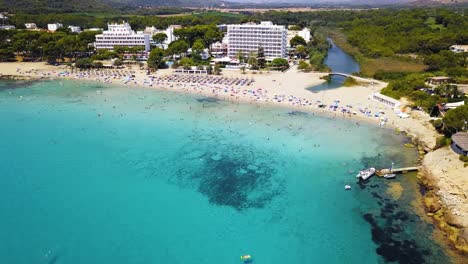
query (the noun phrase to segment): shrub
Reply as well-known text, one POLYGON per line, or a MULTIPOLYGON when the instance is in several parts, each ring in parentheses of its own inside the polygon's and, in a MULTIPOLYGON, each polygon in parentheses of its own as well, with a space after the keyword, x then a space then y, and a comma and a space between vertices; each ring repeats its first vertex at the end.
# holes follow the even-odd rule
POLYGON ((438 149, 443 147, 448 146, 451 144, 451 139, 447 137, 443 136, 436 138, 436 144, 435 148, 438 149))
POLYGON ((356 79, 352 77, 347 77, 344 82, 343 85, 347 87, 355 86, 359 84, 358 83, 356 79))
POLYGON ((441 131, 443 127, 443 123, 441 119, 436 119, 434 120, 430 120, 430 123, 433 125, 436 130, 441 131))
POLYGON ((460 155, 459 158, 460 160, 466 163, 467 161, 468 163, 468 156, 462 155, 460 155))

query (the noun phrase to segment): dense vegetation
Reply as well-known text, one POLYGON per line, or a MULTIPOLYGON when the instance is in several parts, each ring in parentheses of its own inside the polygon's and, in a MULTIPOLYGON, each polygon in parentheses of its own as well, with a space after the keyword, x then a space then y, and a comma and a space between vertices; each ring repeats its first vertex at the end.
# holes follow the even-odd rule
POLYGON ((94 36, 99 32, 83 32, 79 34, 72 34, 65 31, 51 33, 43 31, 1 31, 5 34, 0 34, 0 61, 10 61, 15 60, 15 54, 22 57, 26 61, 46 60, 53 63, 67 59, 73 61, 79 57, 89 56, 93 50, 88 44, 94 41, 94 36))

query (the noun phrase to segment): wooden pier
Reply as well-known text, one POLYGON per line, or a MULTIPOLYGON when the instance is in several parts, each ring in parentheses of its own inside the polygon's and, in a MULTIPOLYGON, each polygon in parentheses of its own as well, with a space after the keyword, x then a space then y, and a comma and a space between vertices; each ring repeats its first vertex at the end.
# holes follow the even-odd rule
POLYGON ((418 167, 406 167, 404 168, 395 168, 391 171, 394 173, 406 173, 414 171, 419 171, 420 168, 418 167))
POLYGON ((394 168, 391 170, 387 168, 383 169, 376 170, 376 174, 379 176, 384 176, 385 174, 396 173, 400 173, 402 174, 415 171, 419 171, 420 167, 406 167, 402 168, 394 168))

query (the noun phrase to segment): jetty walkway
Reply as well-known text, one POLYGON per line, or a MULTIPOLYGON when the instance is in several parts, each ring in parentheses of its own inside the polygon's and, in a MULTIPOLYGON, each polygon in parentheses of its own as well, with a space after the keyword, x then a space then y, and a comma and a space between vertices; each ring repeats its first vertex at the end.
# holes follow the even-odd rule
POLYGON ((405 173, 415 171, 419 171, 420 168, 418 167, 406 167, 402 168, 394 168, 392 171, 392 172, 397 173, 405 173))

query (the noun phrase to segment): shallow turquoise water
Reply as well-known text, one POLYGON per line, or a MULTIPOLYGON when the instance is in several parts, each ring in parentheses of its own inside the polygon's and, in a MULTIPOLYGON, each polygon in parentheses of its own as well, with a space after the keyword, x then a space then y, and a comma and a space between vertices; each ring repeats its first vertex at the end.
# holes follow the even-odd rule
POLYGON ((413 165, 416 158, 415 150, 401 148, 404 138, 389 131, 345 120, 325 118, 278 108, 235 104, 169 92, 66 81, 32 83, 0 82, 0 119, 2 124, 0 154, 1 199, 0 204, 0 259, 5 263, 240 263, 239 255, 252 254, 255 263, 380 263, 396 259, 401 263, 439 263, 446 260, 443 250, 429 239, 433 228, 419 219, 408 207, 414 188, 405 190, 404 201, 395 202, 384 194, 388 183, 375 177, 368 184, 358 184, 354 176, 357 170, 366 166, 386 166, 392 161, 398 166, 413 165), (352 191, 344 191, 344 184, 352 184, 352 191))

